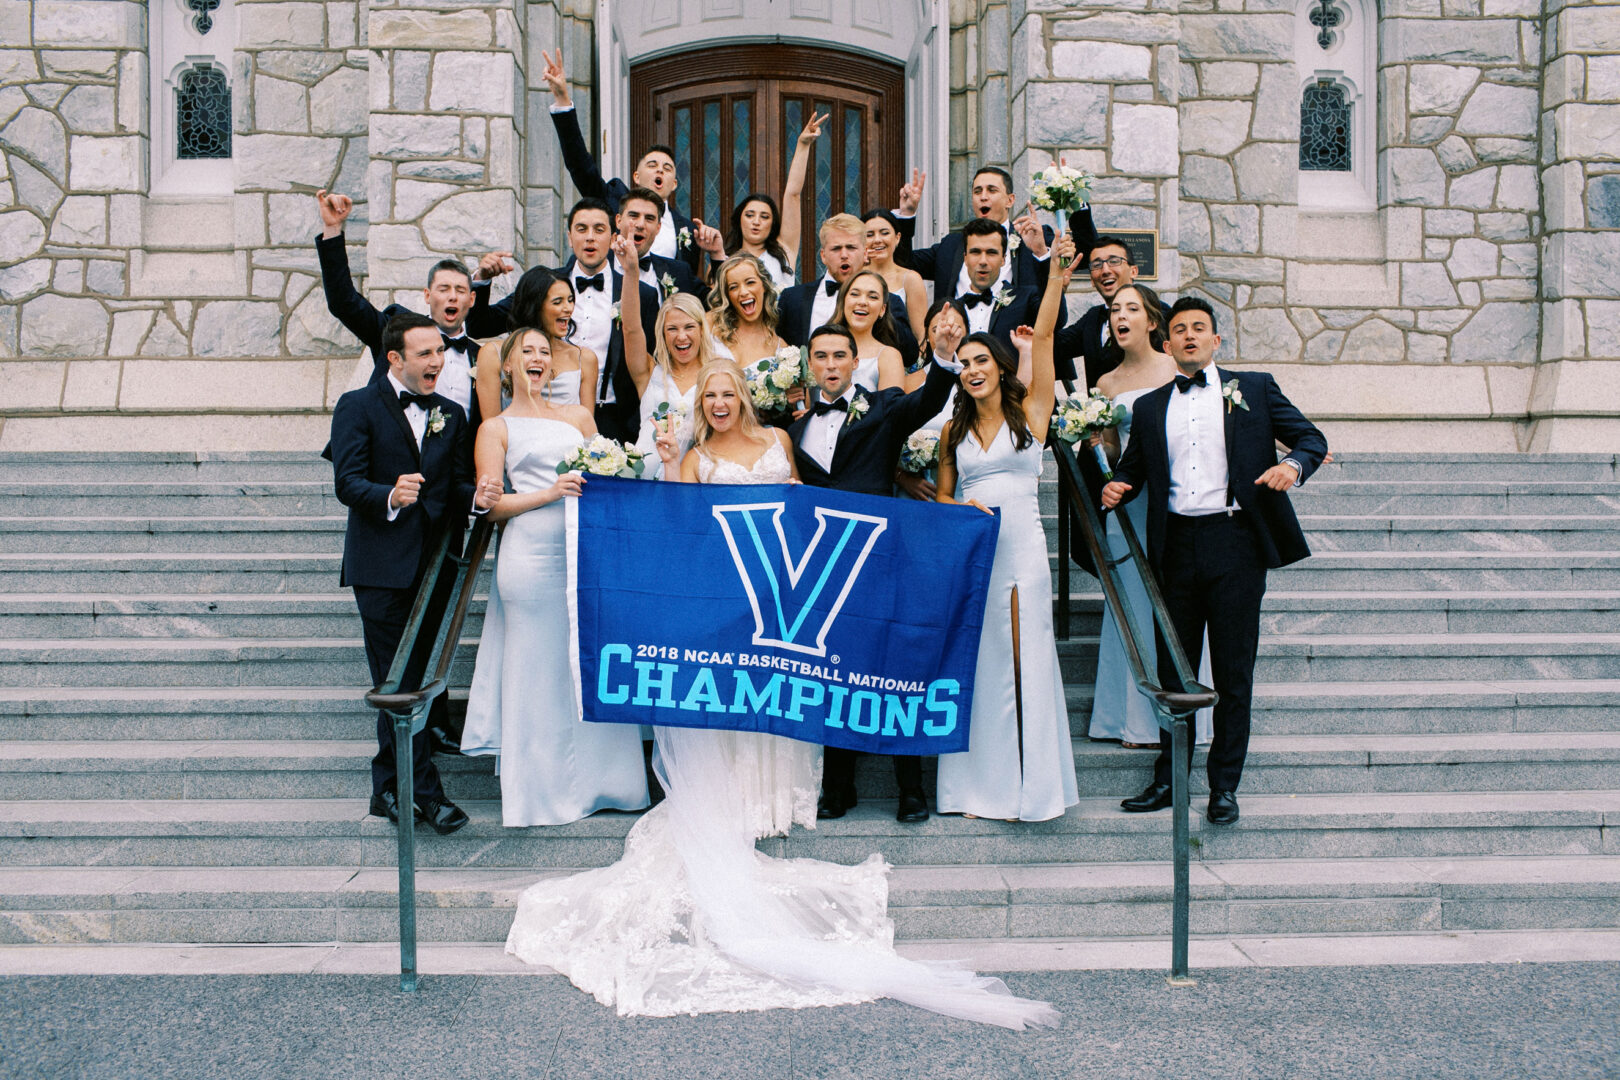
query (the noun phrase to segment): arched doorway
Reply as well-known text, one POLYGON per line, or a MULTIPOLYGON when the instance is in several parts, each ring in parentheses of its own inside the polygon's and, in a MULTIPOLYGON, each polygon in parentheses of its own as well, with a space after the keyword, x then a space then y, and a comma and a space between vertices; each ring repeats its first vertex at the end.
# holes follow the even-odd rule
POLYGON ((904 68, 877 59, 809 46, 761 44, 735 46, 718 53, 713 48, 654 59, 632 66, 630 84, 631 144, 637 148, 661 142, 674 148, 679 181, 674 203, 682 212, 725 230, 734 203, 751 190, 762 190, 779 199, 798 134, 812 109, 831 115, 815 148, 802 200, 800 268, 817 267, 815 225, 834 213, 861 213, 869 206, 891 205, 905 176, 904 68), (724 77, 717 77, 716 55, 724 55, 724 77))

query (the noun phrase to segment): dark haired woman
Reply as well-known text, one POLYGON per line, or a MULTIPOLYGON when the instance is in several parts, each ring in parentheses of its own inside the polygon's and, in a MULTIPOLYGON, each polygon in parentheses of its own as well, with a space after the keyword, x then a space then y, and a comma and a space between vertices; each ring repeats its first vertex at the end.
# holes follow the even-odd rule
MULTIPOLYGON (((1017 360, 1011 349, 987 333, 970 334, 956 352, 961 368, 954 412, 942 433, 939 448, 939 502, 1000 509, 1000 525, 984 615, 972 703, 969 751, 939 758, 937 802, 939 812, 1035 822, 1059 817, 1078 800, 1075 766, 1053 630, 1051 576, 1038 499, 1044 444, 1053 407, 1053 341, 1062 295, 1074 268, 1059 271, 1054 265, 1038 314, 1032 347, 1033 378, 1028 388, 1017 378, 1017 360)), ((1073 255, 1073 241, 1065 235, 1057 253, 1073 255)))
MULTIPOLYGON (((581 404, 594 414, 599 358, 591 351, 567 340, 572 331, 575 302, 573 287, 566 275, 558 275, 546 268, 536 266, 524 271, 513 290, 510 317, 512 326, 540 328, 548 339, 551 359, 549 380, 543 392, 548 403, 559 405, 581 404)), ((475 387, 483 417, 497 417, 511 398, 501 390, 503 339, 488 342, 479 349, 475 387)))
POLYGON ((795 266, 801 235, 801 196, 807 172, 811 147, 819 136, 827 116, 813 113, 799 136, 783 191, 781 209, 770 196, 761 192, 748 193, 734 208, 723 248, 729 255, 750 254, 761 261, 778 293, 794 284, 795 266))
MULTIPOLYGON (((1129 411, 1138 397, 1173 380, 1178 368, 1165 350, 1167 329, 1160 299, 1148 286, 1134 284, 1120 287, 1109 304, 1110 339, 1103 348, 1104 364, 1113 365, 1097 382, 1097 390, 1127 408, 1127 418, 1119 427, 1092 437, 1091 443, 1102 445, 1111 461, 1117 461, 1130 435, 1129 411)), ((1158 748, 1160 727, 1151 704, 1137 689, 1112 612, 1105 608, 1093 709, 1088 734, 1092 739, 1118 740, 1129 749, 1158 748)), ((1145 500, 1138 500, 1121 507, 1107 518, 1106 531, 1112 557, 1119 558, 1129 553, 1122 527, 1128 520, 1145 546, 1145 500)), ((1136 575, 1125 575, 1126 596, 1134 611, 1150 611, 1146 590, 1136 575)), ((1203 709, 1195 717, 1196 742, 1209 742, 1212 732, 1212 709, 1203 709)), ((1208 646, 1206 642, 1199 679, 1210 686, 1208 646)), ((1150 654, 1147 663, 1157 663, 1150 654)))
POLYGON ((864 219, 869 266, 883 277, 890 292, 902 295, 905 299, 913 333, 918 342, 923 339, 926 320, 921 317, 927 302, 927 292, 924 280, 918 272, 894 261, 900 238, 898 221, 893 212, 887 209, 878 208, 867 210, 864 219))
POLYGON ((889 288, 883 277, 874 270, 866 269, 857 272, 844 282, 839 292, 831 322, 846 327, 854 337, 857 351, 857 365, 852 381, 870 392, 902 386, 905 378, 905 362, 899 347, 900 339, 888 305, 889 288))

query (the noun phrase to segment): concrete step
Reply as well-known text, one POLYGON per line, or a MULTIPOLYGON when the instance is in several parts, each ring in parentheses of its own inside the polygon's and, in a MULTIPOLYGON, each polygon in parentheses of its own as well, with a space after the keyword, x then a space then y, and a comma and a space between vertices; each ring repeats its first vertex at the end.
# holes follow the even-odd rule
MULTIPOLYGON (((375 739, 350 740, 42 741, 0 742, 0 799, 214 799, 357 798, 370 796, 368 763, 375 750, 375 739)), ((1255 736, 1250 743, 1243 791, 1254 794, 1300 794, 1515 790, 1579 791, 1614 788, 1620 778, 1620 732, 1498 734, 1255 736)), ((1081 738, 1072 742, 1080 792, 1091 797, 1134 795, 1150 782, 1154 753, 1081 738)), ((460 799, 498 799, 501 793, 493 759, 440 756, 437 761, 448 788, 460 799)), ((863 758, 857 787, 872 798, 888 798, 897 795, 887 760, 863 758)), ((1201 764, 1194 763, 1194 791, 1206 794, 1201 764)))
POLYGON ((313 451, 52 451, 46 452, 0 451, 0 474, 12 481, 73 483, 148 482, 160 481, 213 483, 279 481, 333 481, 332 465, 313 451))
MULTIPOLYGON (((1494 792, 1241 796, 1242 818, 1234 827, 1211 826, 1195 813, 1192 832, 1201 859, 1420 857, 1467 855, 1620 855, 1620 790, 1580 792, 1494 792)), ((23 800, 0 802, 0 866, 395 866, 397 843, 391 823, 368 816, 364 799, 212 800, 23 800)), ((866 801, 844 818, 760 844, 771 854, 856 862, 877 851, 896 866, 1164 860, 1171 854, 1169 813, 1134 815, 1121 812, 1117 797, 1085 798, 1060 819, 1041 823, 1015 823, 937 816, 917 826, 895 822, 893 801, 866 801)), ((540 868, 603 866, 617 859, 635 814, 604 813, 568 826, 509 829, 500 826, 498 802, 470 800, 461 803, 473 821, 448 838, 421 829, 416 858, 421 867, 540 868)))
MULTIPOLYGON (((1568 929, 1620 926, 1620 857, 1523 857, 1196 862, 1191 873, 1191 931, 1196 934, 1364 933, 1451 930, 1568 929)), ((397 941, 397 875, 391 870, 358 867, 126 868, 0 868, 0 944, 397 941)), ((1167 863, 1080 864, 896 867, 889 874, 889 912, 900 940, 1164 935, 1170 931, 1171 870, 1167 863)), ((504 941, 521 892, 537 880, 569 871, 430 869, 419 872, 416 885, 418 932, 421 941, 504 941)))
MULTIPOLYGON (((1620 513, 1575 515, 1392 516, 1350 515, 1300 515, 1299 522, 1313 553, 1334 552, 1414 552, 1459 553, 1474 551, 1497 553, 1568 551, 1574 552, 1613 551, 1620 547, 1620 513)), ((1056 517, 1046 516, 1041 520, 1050 554, 1056 551, 1058 531, 1056 517)))
POLYGON ((1517 551, 1509 553, 1480 551, 1394 552, 1343 552, 1318 550, 1311 557, 1268 574, 1269 587, 1285 591, 1397 591, 1420 590, 1478 592, 1485 591, 1620 591, 1620 553, 1609 551, 1517 551))
POLYGON ((340 515, 290 517, 202 516, 148 517, 0 517, 0 543, 8 552, 89 553, 341 553, 347 517, 340 515))
MULTIPOLYGON (((1519 515, 1579 515, 1620 513, 1620 482, 1445 481, 1441 480, 1379 481, 1327 480, 1314 478, 1306 487, 1290 492, 1290 502, 1299 515, 1468 516, 1519 515)), ((1049 467, 1040 488, 1040 506, 1044 516, 1055 514, 1059 492, 1053 469, 1049 467)))
POLYGON ((210 482, 193 480, 86 482, 0 480, 0 507, 8 515, 77 517, 84 516, 281 516, 326 515, 346 512, 335 496, 330 469, 324 480, 210 482))
POLYGON ((303 594, 325 592, 348 596, 339 587, 341 556, 337 552, 309 553, 270 552, 255 554, 236 553, 220 554, 154 553, 135 554, 99 553, 52 554, 0 552, 0 594, 64 593, 68 594, 193 593, 225 594, 286 592, 303 594))

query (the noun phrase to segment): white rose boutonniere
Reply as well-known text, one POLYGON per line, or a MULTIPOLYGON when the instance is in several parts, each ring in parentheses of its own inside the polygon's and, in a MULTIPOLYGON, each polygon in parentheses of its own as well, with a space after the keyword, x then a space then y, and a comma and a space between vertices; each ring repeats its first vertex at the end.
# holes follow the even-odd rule
POLYGON ((1231 412, 1234 406, 1249 412, 1249 406, 1244 399, 1236 377, 1222 384, 1222 397, 1227 401, 1227 413, 1231 412))
POLYGON ((845 422, 845 426, 851 425, 863 417, 869 410, 869 403, 863 394, 858 389, 849 404, 847 418, 845 422))
POLYGON ((681 228, 677 234, 676 240, 678 249, 689 249, 692 245, 692 236, 689 228, 681 228))
POLYGON ((620 302, 616 301, 611 306, 612 321, 616 325, 620 324, 622 319, 621 312, 621 306, 620 302))
POLYGON ((1015 254, 1022 244, 1021 236, 1016 228, 1009 228, 1008 233, 1008 243, 1007 254, 1009 258, 1015 254))
POLYGON ((675 280, 671 274, 665 273, 660 280, 664 300, 668 300, 678 291, 675 280))
POLYGON ((994 295, 993 302, 996 309, 1004 308, 1011 303, 1013 298, 1013 293, 1009 285, 1003 285, 994 295))
POLYGON ((435 406, 428 415, 424 437, 434 436, 442 432, 447 422, 447 418, 440 407, 435 406))

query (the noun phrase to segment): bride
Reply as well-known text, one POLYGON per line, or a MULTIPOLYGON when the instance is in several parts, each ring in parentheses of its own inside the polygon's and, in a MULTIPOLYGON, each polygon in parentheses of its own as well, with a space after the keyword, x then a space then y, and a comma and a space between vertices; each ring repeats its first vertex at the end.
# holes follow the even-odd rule
MULTIPOLYGON (((794 823, 813 829, 820 768, 819 746, 762 733, 657 727, 655 767, 668 796, 632 827, 619 863, 559 879, 542 880, 521 895, 506 949, 527 963, 550 966, 620 1014, 657 1016, 853 1004, 890 996, 943 1014, 1015 1028, 1057 1022, 1050 1005, 1013 997, 1001 982, 962 970, 904 960, 893 950, 893 925, 887 914, 887 864, 879 853, 852 867, 805 858, 775 859, 755 850, 756 839, 786 833, 794 823)), ((680 440, 663 420, 656 443, 670 480, 726 484, 781 484, 796 481, 794 456, 786 434, 759 424, 740 367, 716 358, 699 372, 692 448, 675 468, 680 440)))

